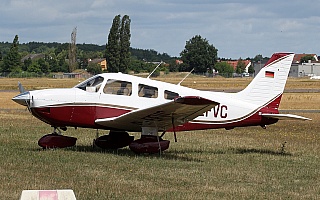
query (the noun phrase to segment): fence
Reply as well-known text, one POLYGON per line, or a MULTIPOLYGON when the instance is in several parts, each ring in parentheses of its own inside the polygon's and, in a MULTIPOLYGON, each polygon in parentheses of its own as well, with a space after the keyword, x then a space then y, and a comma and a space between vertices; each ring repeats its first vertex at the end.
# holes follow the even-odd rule
POLYGON ((88 73, 84 74, 80 73, 59 73, 41 74, 29 72, 9 73, 11 72, 3 72, 1 73, 0 74, 0 78, 45 78, 43 77, 52 78, 60 79, 67 78, 73 78, 86 79, 90 77, 92 77, 92 75, 88 73))

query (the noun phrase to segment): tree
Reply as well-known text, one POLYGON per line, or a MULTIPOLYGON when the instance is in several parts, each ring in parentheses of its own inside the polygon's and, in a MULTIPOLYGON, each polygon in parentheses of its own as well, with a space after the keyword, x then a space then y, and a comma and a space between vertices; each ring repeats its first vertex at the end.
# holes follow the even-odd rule
POLYGON ((41 58, 37 60, 37 62, 40 68, 41 72, 46 74, 50 72, 50 66, 49 64, 45 59, 41 58))
POLYGON ((254 63, 255 62, 261 62, 263 60, 263 56, 261 54, 259 54, 257 55, 253 58, 254 63))
POLYGON ((186 42, 185 48, 180 54, 181 58, 185 64, 189 65, 188 71, 194 68, 194 72, 197 73, 202 73, 207 72, 208 68, 211 71, 217 59, 217 51, 218 51, 214 46, 209 44, 208 40, 207 40, 199 35, 197 35, 193 37, 193 38, 186 42))
POLYGON ((21 57, 19 53, 19 46, 18 35, 16 35, 14 39, 10 49, 8 53, 3 59, 3 66, 2 71, 7 72, 17 72, 21 71, 21 57))
POLYGON ((42 72, 40 67, 38 63, 39 62, 34 62, 29 66, 28 67, 27 71, 32 73, 41 74, 42 72))
POLYGON ((130 36, 131 38, 130 30, 130 26, 131 20, 130 20, 128 15, 125 15, 122 19, 121 27, 120 32, 120 60, 119 71, 122 72, 126 72, 130 63, 130 36))
POLYGON ((254 63, 264 63, 268 61, 269 59, 269 57, 264 57, 260 54, 256 55, 252 60, 254 63))
POLYGON ((93 74, 98 74, 102 72, 101 67, 99 64, 90 62, 87 67, 87 72, 89 72, 93 74))
POLYGON ((224 61, 220 62, 218 62, 214 65, 214 69, 219 73, 219 75, 227 77, 231 77, 234 72, 234 70, 233 66, 232 66, 226 62, 224 61))
POLYGON ((309 55, 306 55, 302 57, 301 56, 300 63, 308 63, 309 60, 314 61, 315 59, 313 55, 307 54, 309 55))
POLYGON ((64 44, 60 44, 55 48, 54 52, 56 56, 57 55, 64 51, 67 51, 69 47, 69 44, 67 43, 62 43, 64 44))
POLYGON ((65 58, 67 57, 67 50, 63 50, 59 53, 58 53, 56 58, 58 62, 58 68, 56 68, 55 70, 51 70, 53 71, 68 72, 68 63, 67 63, 65 58))
POLYGON ((69 46, 69 72, 71 72, 75 70, 77 66, 76 53, 76 39, 77 27, 75 27, 72 32, 71 35, 71 42, 69 46))
POLYGON ((240 74, 244 72, 245 71, 245 67, 246 67, 244 62, 240 57, 237 63, 236 69, 236 73, 240 74))
POLYGON ((171 72, 175 72, 179 71, 179 64, 175 61, 177 60, 173 59, 168 62, 169 66, 169 71, 171 72))
POLYGON ((22 69, 23 71, 27 71, 28 68, 30 68, 28 67, 32 65, 32 61, 30 57, 27 59, 25 59, 23 64, 22 69))
POLYGON ((57 58, 51 58, 53 59, 48 59, 48 62, 50 67, 50 71, 53 72, 60 72, 65 71, 60 69, 62 68, 58 65, 58 61, 57 58))
POLYGON ((131 21, 128 15, 123 16, 122 20, 120 15, 117 15, 113 20, 112 26, 109 33, 108 38, 108 42, 106 45, 106 57, 108 65, 108 71, 111 72, 126 72, 128 68, 130 61, 130 36, 131 38, 130 29, 130 25, 131 21))
POLYGON ((114 17, 113 21, 108 37, 108 42, 106 45, 106 58, 108 66, 108 71, 111 72, 119 72, 120 58, 120 43, 119 45, 120 35, 119 31, 120 23, 120 15, 118 15, 114 17))
POLYGON ((248 73, 252 74, 256 72, 255 71, 253 65, 251 64, 248 68, 248 73))

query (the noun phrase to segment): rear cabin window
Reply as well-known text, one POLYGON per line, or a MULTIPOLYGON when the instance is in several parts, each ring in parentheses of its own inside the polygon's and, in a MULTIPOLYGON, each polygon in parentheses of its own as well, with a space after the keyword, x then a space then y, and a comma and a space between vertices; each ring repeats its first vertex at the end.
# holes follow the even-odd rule
POLYGON ((155 87, 142 84, 139 84, 139 94, 138 92, 139 97, 153 98, 157 98, 158 96, 158 88, 155 87))
POLYGON ((106 84, 103 90, 104 93, 107 94, 121 95, 130 96, 132 92, 132 83, 130 82, 118 80, 113 79, 109 79, 106 84))
POLYGON ((178 93, 166 90, 164 92, 164 98, 170 100, 172 100, 176 98, 177 97, 179 97, 179 94, 178 93))

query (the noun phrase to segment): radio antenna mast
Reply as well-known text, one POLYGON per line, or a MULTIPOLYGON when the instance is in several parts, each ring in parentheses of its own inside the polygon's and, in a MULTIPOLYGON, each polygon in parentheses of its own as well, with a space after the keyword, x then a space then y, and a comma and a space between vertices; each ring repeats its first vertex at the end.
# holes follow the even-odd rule
POLYGON ((191 74, 194 69, 194 68, 181 80, 177 85, 181 86, 179 85, 191 74))
POLYGON ((161 61, 149 75, 147 78, 151 78, 150 77, 155 71, 163 62, 161 61))

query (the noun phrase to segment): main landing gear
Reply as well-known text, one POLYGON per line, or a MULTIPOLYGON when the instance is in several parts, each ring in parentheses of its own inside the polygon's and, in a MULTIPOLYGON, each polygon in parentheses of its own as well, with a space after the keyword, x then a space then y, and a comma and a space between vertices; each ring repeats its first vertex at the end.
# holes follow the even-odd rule
MULTIPOLYGON (((96 138, 93 142, 94 146, 97 146, 103 149, 115 149, 122 148, 129 145, 134 139, 134 136, 130 136, 126 131, 119 131, 111 130, 108 135, 104 135, 96 138)), ((97 131, 97 135, 98 137, 98 133, 97 131)))
MULTIPOLYGON (((97 146, 103 149, 115 149, 122 148, 128 146, 134 152, 138 154, 145 153, 158 153, 166 150, 169 148, 170 140, 163 140, 162 137, 165 132, 160 136, 158 136, 158 132, 157 128, 143 127, 142 134, 140 139, 134 140, 134 136, 130 136, 126 131, 121 131, 111 130, 108 135, 105 135, 98 137, 98 129, 97 132, 97 138, 93 142, 93 146, 97 146)), ((41 147, 45 149, 52 148, 62 148, 74 146, 76 144, 77 138, 68 136, 62 136, 60 129, 65 131, 67 129, 63 127, 60 128, 54 127, 53 133, 45 135, 39 139, 38 144, 41 147)))
POLYGON ((165 134, 165 130, 161 136, 158 135, 158 128, 156 127, 142 127, 142 129, 141 138, 132 142, 129 146, 130 149, 134 152, 138 154, 143 153, 159 153, 168 149, 169 147, 170 141, 168 140, 163 140, 162 137, 165 134))
POLYGON ((95 146, 99 147, 103 149, 115 149, 122 148, 126 146, 130 146, 128 147, 134 152, 138 154, 145 153, 158 153, 167 150, 169 147, 170 141, 168 140, 164 140, 160 137, 154 134, 155 133, 149 134, 142 134, 140 139, 134 140, 134 136, 130 136, 126 131, 119 131, 111 130, 109 134, 98 137, 98 130, 97 133, 97 137, 93 142, 93 146, 95 146))
MULTIPOLYGON (((38 144, 41 147, 45 149, 50 148, 62 148, 74 146, 76 144, 77 138, 72 137, 68 136, 64 136, 62 135, 60 130, 56 127, 54 127, 53 133, 45 135, 43 137, 39 139, 38 144)), ((61 128, 61 129, 65 130, 62 128, 61 128)))
POLYGON ((136 140, 131 143, 130 142, 129 148, 134 152, 138 154, 145 153, 158 153, 167 150, 169 147, 170 141, 168 140, 164 140, 160 137, 158 136, 146 135, 142 135, 141 138, 136 140))

